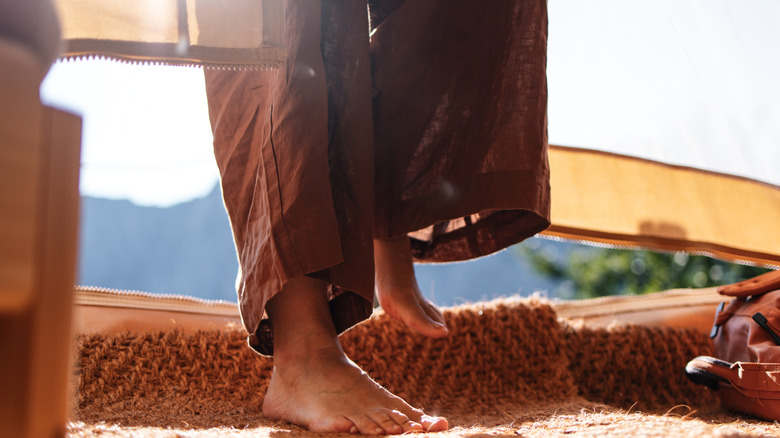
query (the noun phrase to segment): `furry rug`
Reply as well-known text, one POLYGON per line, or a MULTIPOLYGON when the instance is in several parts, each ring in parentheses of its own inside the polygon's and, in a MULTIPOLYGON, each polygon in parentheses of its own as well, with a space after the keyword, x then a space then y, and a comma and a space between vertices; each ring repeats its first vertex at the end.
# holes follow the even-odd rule
MULTIPOLYGON (((684 365, 694 356, 711 353, 711 344, 706 335, 695 330, 625 326, 594 329, 559 320, 553 308, 539 300, 505 300, 444 310, 451 333, 446 339, 432 340, 412 333, 382 313, 342 335, 345 351, 370 375, 393 392, 430 413, 448 417, 453 429, 438 435, 477 438, 492 436, 532 437, 539 436, 749 436, 780 435, 780 428, 773 423, 735 416, 722 410, 713 392, 688 382, 683 373, 684 365)), ((257 356, 246 346, 244 334, 237 330, 186 334, 177 331, 80 336, 76 350, 73 421, 68 426, 68 436, 146 436, 159 437, 242 436, 319 436, 292 425, 264 420, 259 409, 272 370, 271 360, 257 356)))

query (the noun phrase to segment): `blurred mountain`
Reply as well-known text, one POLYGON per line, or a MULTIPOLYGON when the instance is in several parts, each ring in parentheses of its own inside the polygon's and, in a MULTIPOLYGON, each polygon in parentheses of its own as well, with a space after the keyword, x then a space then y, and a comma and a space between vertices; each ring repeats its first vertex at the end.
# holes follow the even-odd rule
MULTIPOLYGON (((568 298, 571 292, 569 282, 547 278, 535 272, 533 266, 521 253, 517 245, 494 254, 477 259, 463 262, 440 264, 417 264, 415 268, 418 284, 422 292, 437 304, 447 306, 494 299, 494 298, 519 295, 526 296, 537 293, 550 298, 555 297, 568 298)), ((573 244, 538 238, 531 238, 519 245, 529 246, 533 251, 544 251, 548 258, 565 260, 566 255, 573 244)))
POLYGON ((211 299, 236 300, 235 283, 238 265, 228 219, 222 201, 218 185, 205 197, 165 208, 137 206, 129 201, 82 197, 78 284, 149 292, 161 294, 181 294, 211 299))
MULTIPOLYGON (((238 266, 228 219, 223 204, 218 185, 208 196, 165 208, 137 206, 129 201, 82 197, 79 284, 129 290, 138 290, 161 294, 181 294, 210 299, 235 300, 235 282, 238 266)), ((493 255, 472 261, 449 264, 416 265, 418 281, 422 291, 438 304, 446 306, 510 295, 527 295, 540 291, 551 296, 567 295, 567 283, 551 280, 536 274, 516 246, 493 255)), ((522 243, 554 259, 564 256, 572 244, 534 238, 522 243)))

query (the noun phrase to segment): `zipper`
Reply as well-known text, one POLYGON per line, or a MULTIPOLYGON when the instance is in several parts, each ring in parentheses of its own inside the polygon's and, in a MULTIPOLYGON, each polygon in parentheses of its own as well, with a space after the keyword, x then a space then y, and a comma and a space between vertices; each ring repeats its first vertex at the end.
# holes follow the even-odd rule
MULTIPOLYGON (((574 317, 607 315, 619 312, 625 313, 645 311, 649 308, 679 307, 705 305, 716 305, 722 302, 723 298, 717 291, 716 287, 701 289, 677 289, 651 294, 606 296, 582 300, 567 300, 554 301, 550 303, 560 317, 574 317), (640 307, 637 303, 644 303, 640 307)), ((238 303, 221 300, 209 300, 190 296, 171 294, 157 294, 141 291, 78 285, 74 291, 74 303, 78 305, 143 309, 148 310, 165 310, 192 313, 238 317, 238 303)))
POLYGON ((238 317, 239 315, 237 303, 221 300, 208 300, 189 296, 170 294, 154 294, 148 292, 78 285, 74 290, 74 304, 86 306, 130 308, 137 309, 172 311, 219 316, 238 317))
MULTIPOLYGON (((190 296, 171 294, 157 294, 141 291, 79 285, 74 288, 74 304, 84 306, 123 308, 181 312, 186 313, 240 318, 237 302, 219 300, 209 300, 190 296)), ((650 309, 677 308, 699 306, 714 306, 722 302, 723 297, 716 292, 717 287, 702 289, 677 289, 653 294, 626 296, 606 296, 583 300, 563 301, 552 302, 551 305, 559 318, 577 318, 594 317, 626 313, 642 312, 650 309)))
POLYGON ((125 57, 103 54, 75 54, 69 55, 65 54, 58 57, 57 62, 98 61, 108 61, 131 65, 146 66, 156 66, 161 65, 177 67, 196 68, 201 68, 207 70, 249 71, 265 71, 276 70, 281 67, 282 63, 250 64, 213 64, 197 62, 192 62, 184 60, 179 61, 171 59, 159 60, 161 59, 144 59, 136 58, 131 56, 125 57))

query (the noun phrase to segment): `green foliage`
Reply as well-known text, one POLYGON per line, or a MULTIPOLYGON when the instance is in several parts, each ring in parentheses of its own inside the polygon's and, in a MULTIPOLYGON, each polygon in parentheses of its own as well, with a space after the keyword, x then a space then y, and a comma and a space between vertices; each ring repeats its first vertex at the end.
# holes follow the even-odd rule
POLYGON ((556 260, 543 251, 537 251, 521 244, 518 249, 523 257, 527 258, 539 273, 556 280, 569 280, 572 284, 573 298, 578 299, 609 295, 632 294, 642 294, 677 288, 698 288, 714 286, 736 282, 767 272, 767 269, 724 262, 706 256, 690 255, 686 253, 661 253, 645 250, 627 250, 581 246, 572 250, 564 260, 556 260))

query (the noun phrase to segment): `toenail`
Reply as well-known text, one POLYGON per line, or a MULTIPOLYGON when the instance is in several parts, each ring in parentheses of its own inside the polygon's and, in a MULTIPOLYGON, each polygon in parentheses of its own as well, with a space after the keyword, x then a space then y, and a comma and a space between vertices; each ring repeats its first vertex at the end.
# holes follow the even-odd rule
POLYGON ((374 433, 381 434, 384 432, 383 429, 379 428, 376 428, 374 433))
POLYGON ((355 434, 359 431, 358 430, 356 426, 352 426, 349 431, 350 434, 355 434))

